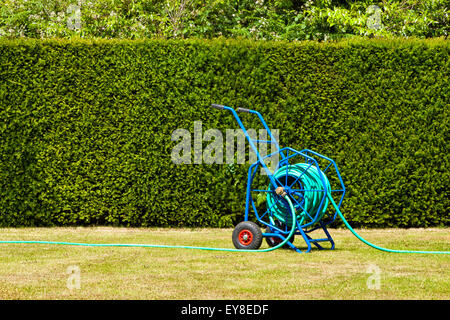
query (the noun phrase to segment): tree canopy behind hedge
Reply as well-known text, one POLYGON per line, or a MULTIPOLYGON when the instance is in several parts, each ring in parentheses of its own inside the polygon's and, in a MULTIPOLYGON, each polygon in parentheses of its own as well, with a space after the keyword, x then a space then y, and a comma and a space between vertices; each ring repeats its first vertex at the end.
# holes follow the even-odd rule
MULTIPOLYGON (((176 164, 170 158, 177 141, 172 141, 173 130, 184 129, 193 134, 195 121, 201 122, 203 132, 214 127, 224 132, 237 126, 230 114, 209 108, 211 103, 220 103, 235 107, 254 108, 263 114, 271 127, 280 129, 280 144, 300 150, 306 148, 315 150, 334 159, 339 167, 348 192, 341 208, 353 225, 372 227, 420 227, 448 225, 450 202, 448 194, 450 177, 449 150, 449 43, 443 40, 356 40, 333 43, 302 42, 298 43, 219 40, 148 40, 144 41, 112 40, 0 40, 0 226, 111 224, 135 226, 231 226, 243 218, 248 164, 176 164)), ((258 123, 244 116, 249 128, 258 128, 258 123)))
POLYGON ((206 1, 194 0, 100 0, 96 1, 78 0, 2 0, 0 11, 0 37, 27 37, 34 38, 69 37, 78 36, 84 38, 210 38, 224 37, 229 38, 241 37, 262 40, 327 40, 354 36, 415 37, 424 38, 448 36, 449 24, 448 0, 404 0, 400 1, 382 0, 365 0, 361 1, 337 0, 213 0, 206 1))

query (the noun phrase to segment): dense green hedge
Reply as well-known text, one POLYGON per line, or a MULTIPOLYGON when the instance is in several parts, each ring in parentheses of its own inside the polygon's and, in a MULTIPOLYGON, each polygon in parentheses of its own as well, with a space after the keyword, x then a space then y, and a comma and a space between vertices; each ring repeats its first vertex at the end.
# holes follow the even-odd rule
MULTIPOLYGON (((296 43, 225 40, 210 41, 116 40, 0 40, 0 226, 31 226, 100 224, 138 226, 231 226, 243 218, 247 165, 207 164, 176 165, 171 160, 172 149, 179 142, 171 140, 172 131, 182 127, 193 133, 194 121, 202 121, 203 128, 234 129, 236 125, 231 115, 208 107, 212 102, 260 110, 271 127, 280 129, 281 145, 298 149, 309 148, 333 158, 338 164, 348 191, 342 210, 355 226, 378 227, 420 227, 449 225, 449 187, 449 43, 444 40, 399 40, 357 40, 335 43, 302 42, 296 43)), ((248 122, 248 127, 259 128, 255 122, 248 122)))

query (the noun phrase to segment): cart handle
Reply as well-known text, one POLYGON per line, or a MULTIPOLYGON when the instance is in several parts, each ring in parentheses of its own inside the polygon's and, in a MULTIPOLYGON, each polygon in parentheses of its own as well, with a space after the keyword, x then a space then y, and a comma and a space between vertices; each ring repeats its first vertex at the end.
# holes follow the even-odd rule
POLYGON ((257 115, 270 137, 270 141, 274 143, 277 150, 281 154, 283 161, 286 157, 283 152, 280 152, 280 148, 278 142, 272 134, 265 121, 260 113, 254 110, 242 108, 237 108, 236 110, 230 107, 224 105, 216 104, 211 104, 211 107, 216 109, 223 110, 227 110, 231 112, 236 120, 239 126, 242 130, 249 143, 251 147, 254 151, 260 163, 265 170, 269 178, 274 186, 277 185, 273 177, 273 173, 268 169, 266 164, 260 154, 255 144, 259 140, 253 140, 249 135, 244 125, 236 112, 243 112, 255 114, 257 115))
POLYGON ((241 109, 240 107, 236 109, 237 112, 241 112, 252 113, 253 110, 242 108, 241 109))
MULTIPOLYGON (((278 142, 272 134, 272 133, 261 114, 257 111, 249 109, 243 108, 237 108, 236 111, 239 112, 243 112, 247 113, 256 114, 263 125, 266 131, 269 135, 270 139, 270 141, 274 143, 278 151, 280 150, 280 148, 278 142)), ((284 160, 285 156, 284 153, 280 153, 284 160)))
MULTIPOLYGON (((253 141, 250 141, 252 139, 248 136, 247 132, 238 115, 237 112, 243 112, 247 113, 256 114, 266 130, 266 131, 269 135, 270 139, 270 141, 274 143, 279 152, 280 148, 278 142, 272 134, 271 130, 270 130, 261 114, 257 111, 249 109, 243 108, 237 108, 236 110, 230 107, 224 105, 216 104, 211 104, 211 107, 217 109, 222 110, 226 110, 230 111, 233 115, 249 141, 255 151, 258 156, 259 154, 256 147, 253 147, 253 141)), ((285 157, 284 153, 281 153, 282 158, 284 159, 285 157)))
POLYGON ((217 104, 212 104, 211 107, 214 108, 222 110, 226 108, 224 107, 226 106, 217 104))

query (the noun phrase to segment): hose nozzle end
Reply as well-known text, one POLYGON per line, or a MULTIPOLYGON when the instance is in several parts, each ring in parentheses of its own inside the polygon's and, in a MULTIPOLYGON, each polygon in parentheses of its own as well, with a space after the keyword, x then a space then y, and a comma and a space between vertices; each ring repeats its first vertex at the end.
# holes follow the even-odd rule
POLYGON ((284 191, 284 189, 281 185, 279 188, 278 186, 275 190, 275 193, 280 196, 283 197, 284 197, 288 194, 284 191))

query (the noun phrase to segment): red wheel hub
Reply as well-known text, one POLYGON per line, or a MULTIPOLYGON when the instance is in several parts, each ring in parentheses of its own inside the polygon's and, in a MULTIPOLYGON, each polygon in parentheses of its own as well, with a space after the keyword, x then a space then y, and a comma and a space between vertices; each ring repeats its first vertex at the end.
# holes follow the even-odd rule
POLYGON ((248 230, 243 230, 239 233, 238 237, 239 241, 241 244, 246 246, 252 243, 253 238, 253 234, 248 230))

